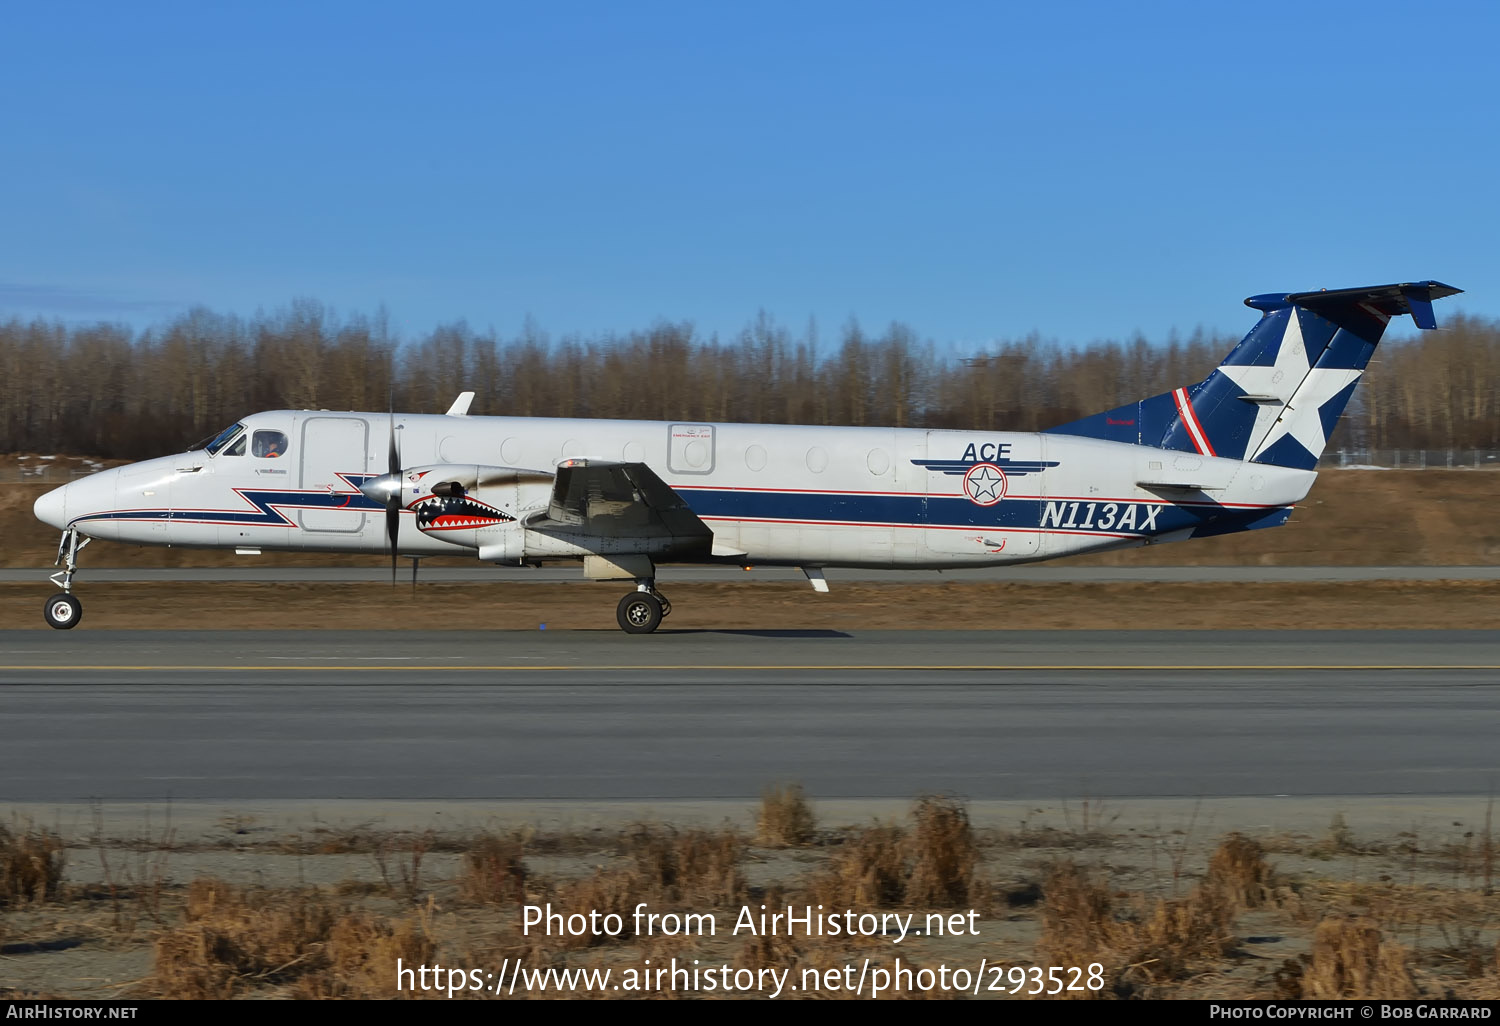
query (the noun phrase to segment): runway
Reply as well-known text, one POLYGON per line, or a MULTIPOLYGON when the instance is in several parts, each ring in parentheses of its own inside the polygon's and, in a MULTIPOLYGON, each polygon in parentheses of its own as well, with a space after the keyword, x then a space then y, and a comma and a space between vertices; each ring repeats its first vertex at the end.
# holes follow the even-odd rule
POLYGON ((21 802, 355 799, 752 799, 770 781, 795 779, 825 798, 906 797, 929 790, 957 792, 975 800, 1266 795, 1482 795, 1500 782, 1500 639, 1495 632, 663 632, 644 638, 608 632, 6 632, 0 655, 0 801, 21 802))

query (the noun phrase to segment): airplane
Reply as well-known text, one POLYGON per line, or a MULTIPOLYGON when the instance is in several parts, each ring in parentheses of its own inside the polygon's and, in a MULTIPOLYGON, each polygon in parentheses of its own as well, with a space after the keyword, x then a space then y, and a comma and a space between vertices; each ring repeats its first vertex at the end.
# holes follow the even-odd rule
POLYGON ((473 393, 465 391, 444 415, 285 410, 252 414, 185 452, 94 473, 44 494, 34 503, 35 516, 63 532, 44 620, 55 629, 73 629, 83 617, 72 583, 81 550, 95 538, 135 544, 232 549, 249 556, 272 550, 391 554, 393 581, 397 558, 462 554, 503 566, 580 560, 589 579, 634 582, 617 607, 617 623, 627 634, 651 633, 673 609, 656 585, 656 567, 681 562, 800 567, 816 591, 826 592, 829 567, 935 569, 996 566, 1280 526, 1309 491, 1328 438, 1392 317, 1409 314, 1420 329, 1436 328, 1432 302, 1462 291, 1436 281, 1253 296, 1244 302, 1261 315, 1253 328, 1205 380, 1039 432, 468 416, 473 393))

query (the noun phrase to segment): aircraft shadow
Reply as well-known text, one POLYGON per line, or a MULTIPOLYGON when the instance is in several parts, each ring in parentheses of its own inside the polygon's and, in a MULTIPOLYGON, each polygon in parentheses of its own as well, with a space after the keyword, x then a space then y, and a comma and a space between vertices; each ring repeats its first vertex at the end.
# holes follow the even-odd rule
POLYGON ((659 629, 656 634, 716 634, 736 636, 767 638, 794 638, 805 639, 828 638, 849 638, 853 636, 841 631, 825 629, 775 629, 759 630, 737 629, 659 629))
POLYGON ((78 937, 67 937, 53 940, 30 942, 16 942, 0 945, 0 955, 10 956, 14 955, 63 951, 81 946, 86 942, 86 938, 78 937))

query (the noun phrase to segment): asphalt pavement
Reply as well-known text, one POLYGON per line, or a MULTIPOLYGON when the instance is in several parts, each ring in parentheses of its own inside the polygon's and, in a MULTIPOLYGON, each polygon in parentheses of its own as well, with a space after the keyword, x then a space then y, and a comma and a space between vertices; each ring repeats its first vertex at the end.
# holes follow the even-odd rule
POLYGON ((754 798, 770 781, 795 779, 825 798, 904 797, 936 789, 980 800, 1314 795, 1483 795, 1500 779, 1500 638, 1493 631, 1279 632, 997 632, 669 632, 639 638, 612 632, 321 632, 9 631, 0 636, 0 800, 12 802, 310 799, 713 800, 754 798))

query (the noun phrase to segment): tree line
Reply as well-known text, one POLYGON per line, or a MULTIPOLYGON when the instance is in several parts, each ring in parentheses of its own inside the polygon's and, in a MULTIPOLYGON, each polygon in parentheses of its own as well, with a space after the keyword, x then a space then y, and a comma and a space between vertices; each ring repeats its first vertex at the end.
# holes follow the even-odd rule
MULTIPOLYGON (((975 353, 948 354, 901 323, 872 334, 853 321, 825 340, 813 324, 796 333, 763 313, 732 338, 702 337, 691 324, 663 322, 645 330, 552 340, 532 327, 509 339, 456 322, 404 342, 393 335, 383 316, 336 316, 317 302, 302 300, 279 312, 244 319, 197 308, 151 329, 41 321, 0 320, 0 451, 36 451, 137 459, 171 452, 258 409, 295 408, 442 412, 461 390, 477 392, 472 413, 483 414, 1039 430, 1204 378, 1238 339, 1196 332, 1186 339, 1104 341, 1077 347, 1035 337, 999 341, 975 353)), ((1500 321, 1450 315, 1442 330, 1383 342, 1331 447, 1430 448, 1500 448, 1500 321)))

